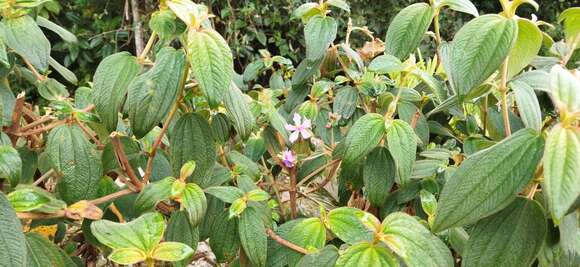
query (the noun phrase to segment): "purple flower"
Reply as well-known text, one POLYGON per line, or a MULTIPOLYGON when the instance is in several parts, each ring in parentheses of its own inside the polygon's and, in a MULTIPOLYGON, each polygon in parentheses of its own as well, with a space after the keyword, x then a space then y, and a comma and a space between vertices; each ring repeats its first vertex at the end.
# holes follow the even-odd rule
POLYGON ((283 152, 282 157, 283 164, 288 168, 292 168, 295 167, 296 159, 296 157, 293 152, 287 149, 287 150, 283 152))
POLYGON ((286 127, 285 125, 286 130, 291 131, 291 133, 289 139, 291 143, 294 143, 299 137, 299 135, 301 135, 303 139, 308 139, 312 136, 310 131, 311 125, 311 121, 308 119, 304 118, 304 121, 299 114, 295 113, 293 118, 294 124, 294 125, 287 124, 286 127))

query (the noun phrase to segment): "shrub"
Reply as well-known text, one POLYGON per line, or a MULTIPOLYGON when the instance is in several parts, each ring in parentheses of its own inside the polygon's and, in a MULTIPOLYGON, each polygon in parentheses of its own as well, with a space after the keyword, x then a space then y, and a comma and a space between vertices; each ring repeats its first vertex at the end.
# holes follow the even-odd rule
POLYGON ((0 126, 0 176, 2 183, 0 198, 0 266, 45 266, 163 264, 185 266, 203 254, 194 255, 199 242, 208 242, 217 263, 246 266, 505 266, 577 266, 580 262, 578 211, 580 188, 580 82, 577 63, 580 40, 580 8, 568 8, 559 17, 565 37, 557 42, 542 30, 550 24, 515 15, 521 4, 539 9, 537 2, 500 0, 502 13, 481 15, 469 0, 446 0, 412 4, 402 9, 391 21, 384 41, 369 30, 344 17, 351 9, 345 0, 331 0, 302 4, 292 14, 304 24, 305 56, 296 67, 291 59, 265 51, 239 74, 234 71, 234 58, 228 43, 212 25, 213 16, 207 6, 186 0, 163 0, 150 19, 151 37, 141 55, 121 52, 105 57, 98 65, 90 84, 77 88, 72 96, 54 76, 53 70, 72 84, 78 84, 77 76, 50 56, 51 44, 40 27, 53 32, 72 44, 77 41, 73 34, 40 15, 47 0, 20 0, 1 2, 0 43, 0 126), (441 35, 440 13, 448 8, 473 17, 447 41, 441 35), (20 87, 23 78, 44 101, 31 103, 24 92, 14 96, 11 86, 20 87), (345 33, 339 33, 341 21, 348 21, 345 33), (436 48, 433 53, 420 47, 427 44, 436 48), (354 32, 360 32, 364 38, 354 42, 354 32))

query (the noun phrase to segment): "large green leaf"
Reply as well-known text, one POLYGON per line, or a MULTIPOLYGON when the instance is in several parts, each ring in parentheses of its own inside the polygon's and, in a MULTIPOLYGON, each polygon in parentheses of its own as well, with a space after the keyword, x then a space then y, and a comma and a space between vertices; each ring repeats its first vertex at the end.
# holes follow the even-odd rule
POLYGON ((510 205, 500 212, 478 222, 472 230, 463 257, 462 266, 468 267, 475 266, 500 266, 523 267, 530 266, 538 253, 544 241, 546 234, 546 228, 547 224, 542 207, 535 201, 520 197, 514 200, 510 205))
POLYGON ((341 240, 348 244, 354 244, 363 241, 370 241, 373 239, 374 231, 380 222, 372 215, 359 209, 346 207, 339 208, 329 211, 327 220, 329 229, 341 240))
POLYGON ((147 213, 128 223, 118 223, 106 220, 102 220, 96 221, 91 224, 91 230, 93 235, 97 238, 99 242, 113 249, 113 250, 125 248, 136 248, 146 253, 151 252, 161 240, 166 226, 162 214, 156 213, 147 213))
POLYGON ((35 233, 30 233, 26 235, 27 256, 26 265, 11 265, 14 266, 45 267, 46 266, 65 266, 65 259, 61 253, 59 248, 52 242, 45 237, 39 234, 35 233))
POLYGON ((27 249, 25 236, 24 236, 21 224, 9 202, 3 193, 0 193, 0 223, 3 227, 0 227, 0 266, 4 267, 23 266, 25 265, 27 254, 27 249))
POLYGON ((397 172, 397 178, 399 183, 404 186, 409 182, 410 177, 415 161, 415 157, 417 146, 417 137, 412 127, 406 122, 402 120, 395 120, 386 127, 387 145, 392 155, 396 155, 395 160, 397 172))
POLYGON ((228 212, 222 210, 215 218, 209 233, 210 245, 215 255, 218 262, 229 262, 237 257, 240 246, 240 241, 238 227, 238 220, 234 218, 228 220, 228 212))
POLYGON ((193 226, 197 226, 201 221, 204 217, 207 209, 207 201, 204 192, 198 185, 192 183, 188 183, 185 188, 182 195, 182 204, 187 212, 189 216, 190 221, 193 226))
POLYGON ((95 109, 108 131, 115 131, 117 128, 118 114, 123 105, 129 84, 137 74, 140 68, 136 58, 127 52, 121 52, 109 56, 101 61, 96 70, 93 78, 94 86, 93 96, 95 105, 95 109))
MULTIPOLYGON (((194 227, 190 222, 186 211, 175 211, 171 216, 168 223, 167 228, 165 235, 165 240, 168 241, 179 242, 188 245, 191 249, 195 250, 197 248, 200 237, 198 227, 194 227)), ((181 266, 186 266, 191 260, 186 259, 178 263, 174 263, 174 265, 181 266)))
POLYGON ((437 213, 432 228, 435 233, 451 227, 474 223, 480 219, 488 216, 506 207, 516 196, 534 177, 534 173, 543 153, 544 140, 537 132, 531 129, 523 129, 489 148, 478 152, 468 157, 453 174, 444 186, 439 199, 437 213))
POLYGON ((51 161, 52 168, 64 176, 58 185, 58 191, 63 200, 70 204, 82 200, 88 200, 97 197, 98 183, 102 174, 102 165, 94 145, 90 142, 79 127, 75 125, 64 125, 52 130, 49 135, 46 149, 51 161))
POLYGON ((171 196, 171 192, 172 186, 176 180, 174 177, 168 177, 162 180, 148 184, 140 191, 135 200, 134 208, 136 213, 140 214, 146 212, 151 211, 155 208, 156 204, 161 201, 168 200, 171 196))
MULTIPOLYGON (((308 249, 319 249, 323 248, 326 242, 326 228, 323 223, 319 218, 309 218, 299 222, 292 228, 288 234, 288 240, 293 243, 301 247, 308 249)), ((295 266, 303 255, 297 252, 290 251, 287 257, 288 257, 289 266, 295 266)))
POLYGON ((358 93, 356 89, 350 86, 346 86, 338 90, 335 97, 333 104, 333 112, 341 116, 341 118, 348 119, 353 115, 357 107, 358 93))
POLYGON ((309 61, 315 61, 324 57, 327 49, 334 41, 336 37, 337 31, 337 23, 335 19, 329 16, 317 15, 310 18, 304 29, 305 40, 306 48, 306 56, 309 61))
POLYGON ((532 87, 524 82, 517 80, 510 82, 509 86, 513 90, 516 100, 519 112, 523 122, 526 127, 531 128, 537 131, 541 131, 542 123, 543 125, 540 105, 537 97, 532 87))
POLYGON ((402 60, 407 59, 414 51, 420 43, 433 18, 433 8, 425 3, 418 3, 409 6, 400 11, 395 17, 389 26, 386 36, 385 49, 385 54, 392 55, 402 60))
POLYGON ((22 169, 22 161, 19 154, 17 150, 10 146, 6 145, 0 145, 0 179, 8 179, 13 187, 14 186, 19 183, 21 177, 22 169))
POLYGON ((575 203, 580 195, 580 129, 571 127, 567 129, 558 123, 549 133, 547 138, 543 161, 544 167, 544 178, 543 189, 547 198, 553 220, 557 224, 575 203))
POLYGON ((302 267, 334 267, 339 255, 338 249, 334 245, 329 245, 317 251, 318 252, 308 254, 302 257, 300 261, 295 266, 302 267))
POLYGON ((222 201, 226 202, 227 203, 231 203, 235 201, 235 200, 243 197, 244 196, 244 192, 240 189, 236 187, 230 186, 213 186, 215 187, 210 187, 205 189, 205 192, 218 198, 222 201))
POLYGON ((180 88, 183 82, 183 74, 185 66, 185 55, 183 50, 176 50, 170 47, 165 47, 158 52, 155 64, 150 70, 140 75, 132 81, 128 88, 127 101, 127 107, 132 130, 134 135, 138 138, 142 138, 165 118, 170 110, 177 100, 180 88))
POLYGON ((335 267, 355 267, 359 266, 372 267, 382 267, 399 266, 396 257, 386 248, 378 244, 374 244, 367 242, 361 242, 346 249, 337 260, 335 267))
POLYGON ((252 266, 263 267, 266 265, 267 255, 267 238, 263 221, 258 211, 254 207, 249 207, 241 214, 238 227, 240 240, 245 253, 252 264, 252 266))
POLYGON ((373 59, 369 65, 369 70, 382 74, 393 72, 401 72, 405 68, 400 59, 392 55, 382 55, 373 59))
POLYGON ((386 244, 404 261, 406 265, 411 267, 416 266, 454 266, 454 260, 449 250, 445 244, 414 218, 402 212, 397 212, 389 215, 385 218, 382 224, 382 232, 383 234, 382 241, 386 244))
POLYGON ((389 151, 384 147, 377 147, 370 152, 365 161, 363 168, 363 177, 365 188, 365 193, 370 203, 377 207, 382 207, 395 180, 396 174, 396 166, 395 161, 389 151))
POLYGON ((196 167, 191 179, 195 182, 203 180, 208 175, 214 166, 217 155, 216 149, 211 132, 210 126, 206 119, 200 115, 193 113, 189 113, 181 116, 175 123, 170 134, 171 161, 174 174, 178 174, 182 166, 189 161, 194 160, 196 163, 196 167))
POLYGON ((343 160, 344 164, 348 165, 359 162, 361 160, 373 149, 379 144, 385 132, 384 120, 382 115, 374 113, 370 113, 365 115, 356 121, 349 131, 344 141, 346 152, 343 160))
POLYGON ((226 108, 226 113, 232 122, 237 132, 243 140, 247 140, 251 133, 255 123, 254 117, 250 109, 249 97, 242 93, 240 89, 232 83, 230 87, 226 92, 224 96, 224 104, 226 108))
POLYGON ((541 31, 535 23, 527 19, 519 18, 517 22, 518 33, 513 47, 509 55, 508 74, 508 79, 514 76, 531 63, 538 53, 542 45, 543 36, 541 31))
POLYGON ((204 92, 209 102, 210 106, 217 106, 222 100, 227 90, 229 90, 233 74, 233 57, 227 43, 219 33, 212 29, 204 29, 199 31, 191 30, 188 36, 188 53, 191 65, 191 69, 195 78, 204 92))
POLYGON ((450 67, 446 70, 452 77, 451 83, 461 102, 472 90, 476 88, 498 69, 508 55, 515 41, 517 30, 517 25, 515 20, 505 18, 498 15, 484 15, 470 21, 461 28, 455 35, 451 48, 450 67))
POLYGON ((15 51, 21 56, 26 59, 40 72, 45 72, 48 68, 48 62, 51 48, 51 44, 33 18, 27 15, 14 18, 4 18, 0 24, 0 35, 7 46, 15 51))
POLYGON ((557 108, 562 112, 575 112, 580 111, 580 80, 576 77, 569 71, 563 68, 559 65, 557 65, 552 68, 550 75, 551 82, 550 85, 550 91, 554 102, 557 108))

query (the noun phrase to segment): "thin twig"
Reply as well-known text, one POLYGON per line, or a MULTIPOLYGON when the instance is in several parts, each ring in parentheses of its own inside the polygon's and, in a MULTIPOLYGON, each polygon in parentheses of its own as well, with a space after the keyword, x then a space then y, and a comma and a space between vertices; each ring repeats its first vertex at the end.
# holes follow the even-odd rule
POLYGON ((336 159, 327 163, 321 167, 317 169, 302 179, 300 180, 302 181, 298 182, 297 187, 299 187, 309 180, 310 179, 326 169, 328 167, 337 163, 341 159, 336 159))
POLYGON ((23 132, 30 129, 34 128, 40 125, 53 119, 55 118, 49 115, 44 115, 46 116, 43 116, 37 120, 34 121, 20 128, 19 131, 23 132))
POLYGON ((271 239, 282 245, 299 253, 304 254, 308 254, 308 250, 290 242, 284 239, 275 233, 272 229, 268 228, 267 227, 266 232, 271 239))
POLYGON ((329 174, 325 179, 314 188, 308 190, 303 194, 309 194, 318 190, 322 188, 329 182, 333 179, 336 173, 342 162, 343 161, 339 161, 335 163, 335 167, 332 168, 330 173, 329 174))
POLYGON ((135 173, 129 162, 125 153, 123 149, 123 145, 120 141, 119 136, 117 132, 113 132, 110 137, 111 137, 111 141, 113 145, 114 150, 120 165, 127 174, 131 182, 135 187, 137 191, 141 190, 143 185, 135 173))
POLYGON ((22 111, 24 106, 25 96, 25 92, 22 92, 17 96, 12 115, 10 128, 8 128, 6 132, 9 133, 11 142, 15 146, 18 138, 18 134, 14 134, 19 130, 21 117, 22 117, 22 111))
POLYGON ((128 188, 121 190, 102 197, 92 200, 91 199, 91 203, 95 205, 99 205, 115 199, 129 194, 134 193, 134 191, 128 188))
POLYGON ((295 219, 297 215, 297 210, 296 195, 297 191, 296 172, 296 168, 291 168, 289 169, 290 173, 290 188, 289 193, 290 199, 291 219, 295 219))
POLYGON ((32 185, 36 186, 38 185, 45 180, 50 177, 55 173, 54 169, 50 169, 50 170, 43 174, 40 178, 35 181, 34 182, 32 185))
POLYGON ((59 121, 54 122, 45 126, 41 128, 40 128, 25 132, 19 132, 14 134, 14 135, 19 136, 25 136, 41 134, 42 133, 50 130, 66 123, 67 122, 63 120, 59 120, 59 121))

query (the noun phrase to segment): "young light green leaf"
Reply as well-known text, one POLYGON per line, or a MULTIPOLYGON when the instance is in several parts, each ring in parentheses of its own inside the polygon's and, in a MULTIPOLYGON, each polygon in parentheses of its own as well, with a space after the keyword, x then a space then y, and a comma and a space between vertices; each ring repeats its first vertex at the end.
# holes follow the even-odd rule
POLYGON ((382 207, 395 180, 396 174, 396 166, 395 161, 386 147, 377 147, 370 152, 365 161, 363 168, 363 177, 365 188, 365 194, 372 205, 376 207, 382 207))
POLYGON ((515 43, 508 57, 509 58, 508 69, 508 79, 513 77, 532 62, 532 61, 537 55, 542 45, 543 36, 541 31, 535 23, 529 20, 522 18, 517 18, 517 25, 518 31, 515 43))
POLYGON ((223 201, 227 203, 231 203, 233 202, 237 199, 241 198, 244 196, 244 192, 238 188, 237 187, 229 186, 213 186, 215 187, 210 187, 205 189, 205 192, 218 198, 223 201))
POLYGON ((376 267, 391 267, 399 266, 396 257, 386 248, 377 244, 373 244, 368 242, 361 242, 346 249, 337 260, 335 267, 355 267, 359 266, 376 267))
POLYGON ((193 113, 188 113, 181 116, 175 123, 169 136, 171 152, 171 161, 174 173, 178 173, 183 165, 187 162, 193 160, 196 162, 196 167, 192 177, 188 180, 195 182, 203 180, 207 176, 214 166, 217 155, 216 149, 211 132, 210 126, 206 119, 200 115, 193 113))
POLYGON ((516 196, 534 177, 534 173, 543 153, 544 140, 537 132, 531 129, 523 129, 489 148, 478 152, 468 157, 453 174, 444 186, 439 199, 437 213, 432 228, 435 233, 455 226, 459 226, 473 223, 506 207, 516 196))
POLYGON ((577 128, 567 128, 558 123, 548 134, 543 160, 544 168, 544 180, 542 188, 545 193, 550 209, 552 217, 556 226, 568 211, 575 203, 580 195, 580 155, 580 130, 577 128))
POLYGON ((344 140, 345 144, 346 153, 343 160, 344 164, 349 165, 360 161, 372 150, 379 144, 385 133, 384 119, 382 115, 374 113, 369 113, 358 119, 351 128, 344 140))
POLYGON ((229 219, 236 217, 238 217, 246 210, 247 206, 247 202, 245 199, 241 198, 234 200, 230 206, 229 211, 229 219))
POLYGON ((409 6, 400 11, 395 17, 389 26, 386 36, 385 47, 385 54, 392 55, 402 60, 406 60, 412 52, 413 53, 422 40, 424 35, 429 27, 433 18, 433 8, 425 3, 418 3, 409 6))
POLYGON ((162 242, 155 247, 151 255, 152 258, 157 260, 164 261, 168 261, 173 262, 182 260, 190 256, 195 252, 192 248, 185 244, 178 242, 162 242))
POLYGON ((198 185, 189 182, 183 192, 182 197, 182 203, 188 213, 190 221, 193 226, 197 226, 203 218, 207 209, 207 200, 203 191, 198 185))
POLYGON ((215 107, 221 102, 232 81, 233 71, 233 56, 227 43, 219 33, 212 29, 203 29, 198 31, 191 29, 188 35, 188 54, 190 58, 191 68, 195 78, 198 82, 206 97, 210 106, 215 107))
POLYGON ((259 189, 255 189, 250 191, 246 194, 248 200, 250 201, 254 201, 256 202, 268 200, 270 197, 270 195, 266 192, 263 190, 259 189))
POLYGON ((455 35, 451 48, 451 54, 449 66, 446 70, 451 75, 452 79, 451 83, 453 88, 459 96, 459 101, 463 102, 465 97, 474 89, 476 88, 498 69, 508 55, 516 39, 517 27, 516 21, 497 15, 486 15, 476 18, 470 21, 461 28, 455 35))
POLYGON ((372 241, 374 234, 374 230, 380 223, 373 215, 358 209, 346 207, 343 207, 331 210, 328 214, 328 227, 335 235, 347 244, 354 244, 363 241, 372 241))
POLYGON ((147 258, 146 254, 142 251, 136 248, 122 248, 118 249, 115 249, 108 257, 110 260, 118 264, 127 265, 135 264, 143 261, 147 258))
POLYGON ((99 115, 108 131, 111 132, 117 130, 118 114, 123 106, 128 87, 130 83, 137 74, 140 68, 136 58, 127 52, 119 52, 103 59, 98 66, 95 72, 93 79, 94 83, 93 88, 94 88, 93 95, 95 106, 95 110, 99 115))
POLYGON ((316 3, 305 3, 301 5, 293 12, 293 13, 296 18, 300 18, 301 19, 305 22, 311 17, 317 14, 320 14, 320 9, 318 9, 319 5, 316 3))
POLYGON ((249 206, 241 215, 239 221, 239 235, 242 246, 246 255, 253 266, 259 267, 263 267, 266 265, 267 253, 267 238, 264 225, 260 213, 254 208, 249 206))
POLYGON ((37 209, 50 202, 50 198, 49 197, 34 190, 26 188, 22 189, 16 190, 8 194, 7 198, 12 206, 16 212, 24 212, 31 211, 37 209))
POLYGON ((51 44, 37 24, 35 20, 30 16, 24 15, 13 18, 4 18, 0 24, 0 35, 7 46, 17 52, 21 56, 27 60, 40 72, 45 72, 48 68, 48 62, 51 48, 51 44))
POLYGON ((392 55, 380 55, 372 60, 369 66, 369 70, 380 74, 384 74, 392 72, 399 72, 405 69, 400 59, 392 55))
POLYGON ((381 239, 387 245, 404 261, 406 265, 411 267, 416 266, 454 266, 454 261, 451 253, 443 241, 434 235, 414 218, 402 212, 396 212, 387 216, 382 224, 382 231, 383 235, 381 239))
POLYGON ((480 16, 479 15, 478 11, 474 4, 471 1, 467 0, 442 0, 442 5, 444 6, 448 6, 450 9, 468 14, 470 14, 476 17, 480 16))
POLYGON ((168 200, 171 196, 172 187, 176 180, 174 177, 168 177, 162 180, 148 184, 140 191, 135 200, 134 207, 136 213, 139 214, 153 210, 158 203, 165 200, 168 200))
POLYGON ((10 203, 4 194, 5 193, 0 193, 0 222, 2 226, 0 229, 0 239, 4 241, 0 243, 0 265, 8 267, 11 266, 24 266, 26 262, 27 252, 26 240, 23 231, 21 223, 10 203))
POLYGON ((0 145, 0 179, 7 179, 14 188, 19 182, 21 177, 22 167, 22 161, 19 154, 17 150, 10 146, 6 145, 0 145))
MULTIPOLYGON (((564 10, 560 15, 558 19, 558 23, 564 22, 564 30, 566 37, 566 43, 570 46, 574 45, 574 42, 578 43, 579 41, 578 37, 580 34, 580 7, 574 7, 564 10)), ((576 46, 576 50, 580 47, 576 46)))
POLYGON ((229 90, 225 93, 224 98, 224 103, 226 110, 226 115, 230 118, 236 131, 243 140, 247 140, 252 132, 253 128, 255 124, 255 120, 253 115, 250 109, 250 103, 248 97, 233 83, 232 83, 229 90))
POLYGON ((63 200, 70 204, 83 200, 89 200, 97 197, 98 183, 102 174, 102 165, 94 145, 90 142, 79 127, 75 125, 64 125, 52 130, 49 135, 46 150, 50 158, 52 167, 64 176, 58 185, 58 191, 63 200))
POLYGON ((196 165, 195 161, 188 161, 181 167, 180 174, 180 178, 183 180, 187 179, 188 177, 192 175, 195 169, 196 165))
POLYGON ((183 82, 183 74, 185 67, 185 54, 183 50, 176 50, 171 47, 164 47, 157 53, 155 65, 148 71, 135 78, 128 87, 127 100, 126 106, 129 114, 129 119, 133 133, 139 139, 143 137, 162 121, 166 116, 176 101, 183 82))
POLYGON ((518 107, 519 112, 523 122, 526 127, 531 128, 537 131, 541 131, 542 123, 542 116, 539 102, 535 93, 533 89, 527 84, 521 81, 517 80, 515 81, 511 81, 509 85, 512 89, 514 93, 518 107))
MULTIPOLYGON (((298 223, 292 228, 288 234, 288 240, 294 244, 307 249, 319 249, 323 248, 326 242, 326 228, 320 218, 310 218, 302 220, 298 223)), ((288 258, 289 266, 295 266, 303 255, 297 252, 291 251, 287 256, 288 258)))
POLYGON ((397 169, 397 179, 400 184, 404 186, 408 183, 412 172, 415 161, 415 157, 417 146, 417 137, 412 127, 406 122, 402 120, 395 120, 390 123, 386 123, 386 135, 388 148, 392 155, 398 155, 394 158, 397 169))
POLYGON ((113 250, 125 248, 136 248, 146 253, 146 254, 152 251, 162 239, 165 228, 165 224, 162 214, 156 213, 147 213, 128 223, 118 223, 106 220, 102 220, 96 221, 91 224, 91 229, 92 233, 97 239, 101 243, 113 249, 113 250))
POLYGON ((524 267, 532 264, 541 248, 545 238, 547 225, 543 209, 537 202, 529 199, 518 197, 510 205, 500 212, 478 222, 472 230, 465 251, 463 258, 462 266, 468 267, 483 266, 503 266, 524 267), (524 244, 525 249, 521 248, 524 244))
POLYGON ((307 59, 311 61, 315 61, 322 58, 325 54, 327 49, 334 41, 336 37, 337 31, 337 23, 335 19, 329 16, 316 15, 310 18, 304 29, 305 40, 306 48, 306 53, 307 59))
POLYGON ((555 65, 552 69, 550 74, 551 84, 550 89, 553 101, 560 112, 573 112, 580 111, 580 79, 577 78, 569 71, 563 68, 559 65, 555 65))

